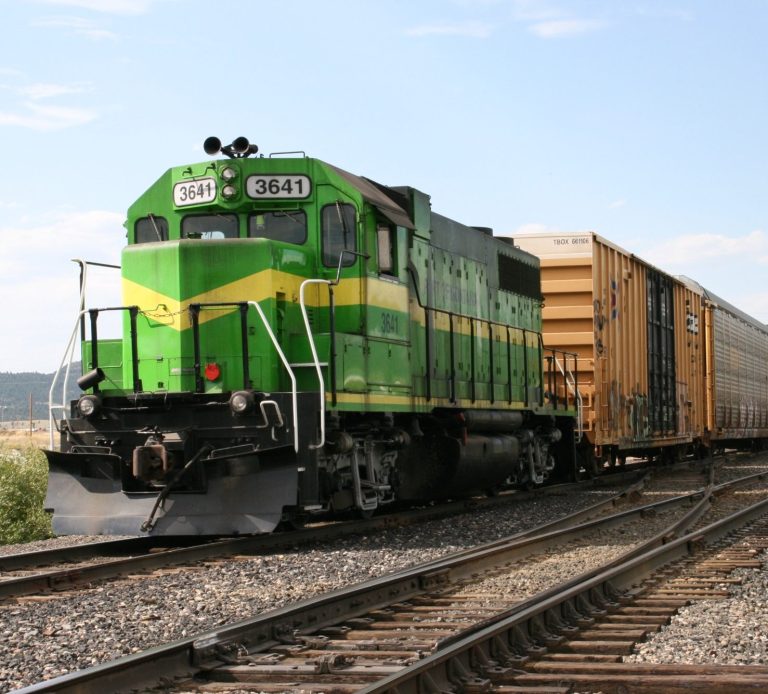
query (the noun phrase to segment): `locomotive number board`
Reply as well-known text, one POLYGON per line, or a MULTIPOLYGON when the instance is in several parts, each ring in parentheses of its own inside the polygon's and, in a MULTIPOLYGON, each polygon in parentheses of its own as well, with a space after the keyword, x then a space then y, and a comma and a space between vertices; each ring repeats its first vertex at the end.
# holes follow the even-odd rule
POLYGON ((246 180, 246 193, 250 198, 259 199, 303 199, 309 197, 312 191, 312 186, 310 178, 304 175, 251 175, 246 180))
POLYGON ((217 192, 217 187, 215 179, 211 178, 205 178, 182 182, 174 184, 173 193, 174 204, 178 207, 209 203, 215 200, 217 192))

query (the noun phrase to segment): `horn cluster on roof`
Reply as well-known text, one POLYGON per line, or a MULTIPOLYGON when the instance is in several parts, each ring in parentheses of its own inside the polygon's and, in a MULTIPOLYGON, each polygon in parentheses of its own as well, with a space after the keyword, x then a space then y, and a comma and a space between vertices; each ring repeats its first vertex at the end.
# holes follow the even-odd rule
POLYGON ((217 137, 211 136, 204 141, 204 150, 207 154, 212 156, 221 153, 230 158, 243 158, 258 152, 258 146, 250 143, 246 137, 237 137, 231 144, 222 146, 221 140, 217 137))

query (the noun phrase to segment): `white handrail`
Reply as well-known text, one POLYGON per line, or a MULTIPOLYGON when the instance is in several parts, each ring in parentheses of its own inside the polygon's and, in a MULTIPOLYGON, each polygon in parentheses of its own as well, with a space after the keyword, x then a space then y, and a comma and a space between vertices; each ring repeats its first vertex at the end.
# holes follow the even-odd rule
POLYGON ((320 441, 316 444, 310 444, 308 448, 315 449, 322 448, 325 444, 325 386, 322 371, 310 325, 304 297, 304 291, 307 284, 325 284, 329 286, 333 284, 331 281, 322 279, 308 279, 301 282, 299 295, 300 301, 300 306, 308 339, 310 346, 319 384, 320 410, 321 414, 320 421, 320 441))
POLYGON ((583 424, 582 420, 583 406, 583 400, 580 392, 576 387, 576 382, 572 372, 569 368, 567 375, 563 366, 559 361, 555 355, 554 358, 554 362, 561 374, 563 375, 564 381, 569 387, 577 402, 577 442, 580 442, 583 435, 583 424))
POLYGON ((79 312, 71 335, 66 347, 65 352, 59 367, 55 373, 49 391, 49 440, 50 448, 53 449, 54 445, 54 416, 53 411, 55 408, 63 410, 63 419, 68 419, 67 405, 66 401, 69 378, 76 340, 80 322, 82 318, 88 311, 84 310, 79 312), (66 362, 66 366, 64 380, 62 386, 62 404, 54 404, 53 400, 54 396, 54 391, 61 371, 64 367, 66 362))
POLYGON ((299 450, 299 427, 297 397, 297 383, 295 375, 287 359, 274 334, 260 305, 254 301, 249 301, 248 304, 254 307, 259 315, 282 362, 288 373, 292 383, 292 404, 294 428, 294 449, 297 454, 299 450))
MULTIPOLYGON (((79 324, 87 311, 81 308, 78 313, 74 328, 66 347, 65 352, 59 367, 54 375, 49 391, 49 448, 54 449, 54 408, 61 408, 63 412, 63 418, 68 419, 66 401, 69 378, 79 324), (58 405, 53 403, 53 395, 60 373, 66 362, 66 369, 62 389, 62 404, 58 405)), ((88 263, 79 258, 73 260, 80 265, 82 276, 78 307, 84 307, 87 281, 87 273, 88 263)))

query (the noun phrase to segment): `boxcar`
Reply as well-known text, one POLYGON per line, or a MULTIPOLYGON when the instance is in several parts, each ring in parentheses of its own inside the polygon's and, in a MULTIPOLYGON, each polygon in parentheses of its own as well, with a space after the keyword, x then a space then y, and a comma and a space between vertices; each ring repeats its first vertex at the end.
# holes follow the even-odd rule
POLYGON ((592 232, 561 234, 540 234, 514 237, 515 244, 541 258, 543 301, 543 334, 546 345, 578 353, 578 380, 583 399, 581 422, 583 433, 580 450, 584 465, 592 467, 632 455, 676 457, 702 442, 708 413, 705 404, 705 370, 704 291, 668 274, 592 232))

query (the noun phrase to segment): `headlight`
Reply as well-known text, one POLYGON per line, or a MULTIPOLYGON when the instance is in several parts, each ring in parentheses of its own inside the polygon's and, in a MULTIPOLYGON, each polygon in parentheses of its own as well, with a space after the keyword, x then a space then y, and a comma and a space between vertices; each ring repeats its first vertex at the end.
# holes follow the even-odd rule
POLYGON ((84 395, 78 400, 77 408, 80 414, 87 418, 97 414, 101 407, 101 399, 96 395, 84 395))
POLYGON ((221 177, 224 181, 228 182, 234 180, 237 176, 237 170, 231 167, 225 167, 221 172, 221 177))
POLYGON ((222 189, 221 193, 224 198, 229 199, 234 198, 237 194, 237 189, 232 185, 225 185, 222 189))
POLYGON ((249 412, 255 407, 255 398, 253 393, 249 391, 236 391, 231 395, 229 403, 231 410, 234 414, 244 414, 249 412))

